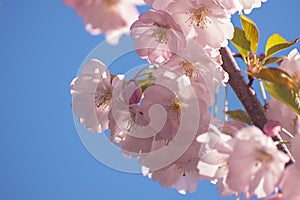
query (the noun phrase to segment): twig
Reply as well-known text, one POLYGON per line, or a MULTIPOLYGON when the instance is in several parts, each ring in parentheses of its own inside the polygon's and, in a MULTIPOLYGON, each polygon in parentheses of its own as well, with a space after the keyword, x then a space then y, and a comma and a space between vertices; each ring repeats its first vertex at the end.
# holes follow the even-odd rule
POLYGON ((224 98, 225 98, 224 103, 224 121, 227 122, 228 120, 227 114, 226 114, 228 110, 228 86, 225 87, 225 91, 224 98))

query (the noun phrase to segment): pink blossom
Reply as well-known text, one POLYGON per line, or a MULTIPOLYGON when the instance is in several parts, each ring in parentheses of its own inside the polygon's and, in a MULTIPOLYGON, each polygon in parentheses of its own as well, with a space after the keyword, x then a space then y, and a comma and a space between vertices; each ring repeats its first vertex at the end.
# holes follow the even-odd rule
POLYGON ((198 42, 204 47, 207 45, 213 48, 217 48, 227 46, 228 42, 227 39, 231 39, 233 37, 234 29, 230 19, 231 16, 227 13, 226 9, 214 0, 177 0, 177 1, 170 3, 168 7, 168 10, 171 14, 175 20, 181 27, 185 35, 189 38, 193 38, 198 42))
MULTIPOLYGON (((207 127, 211 119, 211 116, 208 109, 211 104, 206 88, 200 84, 196 84, 192 85, 189 79, 184 75, 179 74, 174 72, 166 71, 165 72, 156 77, 156 81, 154 85, 149 87, 145 90, 144 97, 142 101, 142 106, 145 110, 149 110, 152 106, 157 104, 162 106, 166 110, 167 117, 163 127, 156 136, 156 140, 164 140, 169 141, 173 139, 177 132, 179 127, 182 122, 182 112, 191 109, 194 105, 194 110, 199 110, 200 116, 191 121, 198 125, 199 130, 195 132, 200 132, 200 129, 205 130, 207 127)), ((185 117, 191 117, 195 115, 195 113, 190 113, 190 116, 185 117)), ((161 113, 157 113, 156 119, 161 115, 161 113)))
POLYGON ((162 106, 166 109, 168 117, 167 118, 165 123, 164 124, 164 128, 156 135, 156 139, 159 140, 170 140, 174 137, 177 132, 180 117, 179 117, 182 104, 180 100, 175 96, 177 95, 173 93, 168 89, 160 85, 149 86, 145 91, 144 95, 144 99, 142 101, 142 106, 145 110, 149 110, 150 109, 152 105, 158 104, 162 106))
POLYGON ((231 190, 228 186, 226 182, 228 171, 228 166, 227 164, 229 155, 227 152, 231 152, 231 147, 226 144, 231 138, 231 136, 226 134, 222 134, 220 131, 216 132, 216 129, 211 129, 206 133, 198 136, 197 141, 201 144, 201 148, 199 153, 200 159, 197 166, 201 178, 204 179, 209 180, 213 183, 217 183, 217 188, 219 189, 222 196, 230 196, 236 193, 231 190), (225 153, 221 153, 221 149, 225 153))
MULTIPOLYGON (((298 115, 286 105, 283 103, 272 97, 271 97, 268 103, 267 109, 266 111, 266 115, 269 120, 272 120, 280 122, 281 126, 293 135, 298 134, 300 134, 300 120, 298 115)), ((289 141, 290 141, 290 137, 285 134, 282 131, 280 134, 284 140, 289 141)))
POLYGON ((138 86, 136 82, 132 81, 125 83, 121 81, 115 86, 113 96, 112 107, 108 116, 109 121, 110 135, 110 140, 114 142, 117 145, 121 147, 122 151, 126 156, 133 157, 138 157, 142 153, 146 153, 150 152, 152 146, 153 136, 146 135, 147 131, 141 129, 150 123, 145 118, 143 109, 138 105, 141 99, 142 95, 142 89, 138 86))
MULTIPOLYGON (((154 180, 158 181, 164 187, 175 187, 179 192, 184 193, 187 191, 191 192, 195 192, 200 176, 197 167, 199 156, 200 143, 196 142, 196 136, 207 131, 211 119, 211 115, 209 115, 208 104, 202 100, 202 96, 195 92, 188 77, 174 72, 166 71, 157 78, 155 84, 149 87, 145 90, 144 97, 142 101, 142 108, 146 111, 143 115, 147 116, 147 111, 156 105, 160 105, 165 114, 165 120, 162 128, 158 131, 152 144, 151 153, 140 156, 139 162, 149 170, 145 173, 154 180)), ((161 112, 154 112, 151 119, 160 118, 161 112)))
POLYGON ((159 10, 166 10, 167 6, 174 0, 144 0, 144 2, 148 5, 152 5, 153 8, 159 10))
POLYGON ((288 55, 282 62, 280 66, 280 68, 287 72, 288 74, 292 76, 292 77, 296 82, 300 82, 300 55, 297 49, 293 49, 288 55))
POLYGON ((241 4, 243 8, 245 13, 248 14, 252 11, 253 8, 257 8, 261 7, 261 2, 265 2, 268 0, 240 0, 236 3, 240 3, 241 4))
POLYGON ((227 9, 229 13, 233 14, 239 11, 242 11, 243 8, 239 0, 218 0, 219 3, 227 9))
POLYGON ((300 170, 300 136, 298 133, 293 140, 291 142, 291 152, 295 160, 295 163, 300 170))
MULTIPOLYGON (((291 109, 286 105, 283 103, 272 97, 271 97, 266 111, 266 115, 269 120, 272 120, 280 122, 282 127, 283 128, 293 135, 300 134, 300 120, 298 115, 291 109)), ((295 50, 294 48, 282 62, 280 66, 280 68, 290 74, 295 81, 295 82, 299 82, 300 80, 300 55, 296 48, 295 50)), ((289 141, 290 141, 290 137, 289 137, 285 134, 282 131, 280 134, 284 140, 289 141)))
POLYGON ((199 161, 197 166, 199 171, 199 173, 203 179, 206 179, 212 181, 216 181, 227 176, 228 170, 226 163, 228 158, 228 156, 227 154, 219 153, 216 149, 212 149, 206 156, 199 161))
POLYGON ((267 135, 273 137, 271 136, 275 136, 279 134, 282 130, 281 124, 279 122, 270 120, 271 121, 269 121, 264 125, 263 130, 266 134, 267 135))
POLYGON ((259 198, 265 197, 271 194, 278 183, 285 166, 285 163, 289 161, 289 156, 278 150, 271 138, 264 135, 262 131, 254 126, 250 126, 240 130, 233 139, 228 141, 228 145, 232 147, 232 152, 229 153, 228 163, 229 171, 226 182, 231 190, 240 193, 244 192, 247 195, 256 196, 259 198))
POLYGON ((143 116, 143 111, 139 106, 135 105, 130 105, 127 110, 123 109, 114 111, 116 112, 114 113, 111 111, 109 114, 109 118, 110 138, 116 145, 120 146, 124 155, 131 157, 138 157, 142 153, 150 153, 152 145, 153 137, 137 137, 133 134, 134 130, 139 126, 145 126, 149 123, 143 116))
MULTIPOLYGON (((222 68, 218 60, 219 54, 211 50, 211 48, 207 48, 205 49, 195 42, 192 41, 192 40, 187 43, 186 47, 175 55, 174 55, 166 62, 161 65, 157 70, 153 72, 153 76, 157 78, 162 74, 167 71, 171 71, 179 74, 186 75, 191 81, 193 85, 195 82, 203 84, 209 91, 208 91, 207 95, 203 96, 203 99, 209 98, 209 94, 214 94, 217 87, 224 86, 228 79, 228 75, 222 68)), ((211 95, 210 103, 214 102, 212 101, 213 97, 211 95)))
POLYGON ((281 193, 277 193, 273 195, 266 199, 269 200, 284 200, 282 194, 281 193))
POLYGON ((78 16, 83 17, 84 23, 87 31, 94 35, 104 33, 108 42, 112 44, 117 44, 120 36, 124 33, 128 32, 131 24, 138 18, 138 11, 135 6, 135 3, 140 3, 136 1, 124 0, 63 0, 63 1, 66 5, 73 7, 76 11, 78 16))
MULTIPOLYGON (((219 179, 216 185, 216 187, 219 191, 221 196, 227 196, 238 195, 238 194, 230 189, 227 183, 226 184, 227 179, 226 178, 228 177, 224 177, 224 178, 219 179)), ((239 200, 238 196, 236 199, 237 200, 239 200)))
POLYGON ((295 164, 291 164, 293 165, 288 166, 285 171, 283 175, 282 182, 281 180, 280 186, 282 193, 283 199, 286 200, 299 200, 300 198, 299 181, 300 183, 300 170, 295 164))
POLYGON ((142 89, 136 82, 132 81, 130 81, 126 86, 123 93, 124 101, 130 105, 133 104, 138 104, 140 102, 142 95, 142 89))
POLYGON ((223 133, 227 135, 229 135, 233 137, 235 136, 237 132, 243 128, 245 128, 246 127, 244 123, 239 121, 234 120, 229 122, 224 122, 224 125, 221 131, 223 133))
POLYGON ((174 164, 169 166, 168 166, 163 169, 147 174, 149 177, 155 181, 158 181, 162 187, 167 188, 169 187, 176 188, 180 194, 186 194, 187 191, 191 193, 195 192, 197 188, 199 180, 199 176, 197 172, 191 171, 186 171, 178 166, 174 164))
POLYGON ((160 170, 153 173, 153 172, 148 171, 146 174, 147 175, 152 179, 159 182, 161 186, 166 188, 171 186, 173 184, 182 176, 183 176, 183 171, 174 164, 166 167, 160 170))
POLYGON ((150 10, 140 16, 139 19, 131 27, 131 36, 136 42, 135 47, 137 54, 143 58, 146 58, 149 63, 161 63, 165 61, 174 53, 182 49, 185 45, 185 38, 180 27, 176 23, 169 14, 163 11, 157 10, 150 10))
POLYGON ((291 143, 291 152, 296 162, 292 164, 287 167, 284 172, 280 183, 280 187, 282 195, 282 200, 296 200, 300 199, 299 183, 300 181, 300 135, 298 134, 297 134, 291 143))
POLYGON ((224 196, 231 196, 237 193, 230 189, 227 183, 228 167, 228 159, 232 149, 231 145, 232 137, 235 136, 238 131, 245 127, 245 125, 238 121, 233 121, 231 122, 225 122, 225 124, 217 123, 215 128, 210 128, 208 132, 204 134, 198 135, 197 141, 201 143, 200 155, 200 160, 197 166, 200 175, 202 179, 206 179, 211 181, 212 183, 216 183, 221 195, 224 196))
POLYGON ((247 14, 251 13, 252 9, 261 7, 261 2, 265 2, 268 0, 217 0, 232 14, 233 14, 236 12, 241 12, 243 9, 246 14, 247 14))
POLYGON ((183 153, 181 157, 167 166, 158 170, 152 170, 151 168, 147 168, 147 166, 142 167, 147 171, 144 171, 144 175, 148 175, 151 179, 160 183, 160 185, 166 188, 169 187, 175 188, 182 194, 186 194, 187 191, 191 193, 195 192, 197 188, 198 182, 200 178, 199 172, 196 167, 199 160, 198 154, 200 146, 195 140, 190 147, 183 153))
POLYGON ((192 171, 188 171, 190 172, 185 172, 185 174, 180 177, 171 187, 173 187, 177 189, 179 193, 184 194, 186 194, 188 190, 188 192, 192 193, 196 192, 198 184, 200 177, 198 173, 199 172, 192 171))
MULTIPOLYGON (((107 68, 103 63, 96 59, 92 59, 89 63, 83 66, 81 75, 73 80, 71 84, 71 92, 73 99, 72 106, 74 114, 78 117, 81 123, 89 130, 96 133, 100 133, 107 129, 108 129, 108 113, 111 107, 111 101, 113 86, 111 83, 111 79, 110 74, 107 68)), ((119 77, 115 77, 113 82, 117 82, 119 79, 119 77)))

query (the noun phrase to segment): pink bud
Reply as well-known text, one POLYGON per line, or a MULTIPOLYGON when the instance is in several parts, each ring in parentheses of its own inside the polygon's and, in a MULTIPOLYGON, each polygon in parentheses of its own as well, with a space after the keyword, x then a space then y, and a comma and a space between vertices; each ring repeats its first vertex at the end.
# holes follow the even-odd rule
POLYGON ((130 82, 125 88, 123 94, 124 97, 126 102, 130 105, 133 104, 137 104, 141 100, 142 94, 142 88, 139 86, 134 82, 130 82))
POLYGON ((266 135, 270 136, 274 136, 278 135, 281 131, 282 129, 281 124, 277 121, 269 120, 264 126, 263 131, 264 131, 266 135))
POLYGON ((142 89, 141 87, 137 87, 131 97, 129 101, 130 106, 131 104, 135 104, 139 103, 140 100, 142 96, 142 89))

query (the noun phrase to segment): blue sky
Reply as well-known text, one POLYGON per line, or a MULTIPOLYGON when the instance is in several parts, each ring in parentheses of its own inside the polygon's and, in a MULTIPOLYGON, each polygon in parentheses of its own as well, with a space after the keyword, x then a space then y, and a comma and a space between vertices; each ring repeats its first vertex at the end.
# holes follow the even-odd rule
MULTIPOLYGON (((164 190, 155 182, 138 174, 123 173, 106 167, 89 154, 80 140, 75 127, 70 106, 69 84, 76 74, 79 67, 86 56, 103 38, 91 36, 84 30, 82 20, 78 18, 73 10, 64 6, 59 0, 45 1, 38 0, 32 1, 2 0, 0 6, 0 64, 2 77, 0 78, 1 104, 0 167, 0 199, 15 200, 23 199, 27 200, 68 199, 78 200, 85 199, 143 199, 147 200, 160 199, 202 199, 213 200, 220 199, 216 190, 206 182, 200 183, 197 193, 182 196, 173 189, 164 190)), ((299 16, 300 3, 296 0, 282 1, 269 0, 261 9, 256 9, 250 16, 257 24, 261 33, 261 40, 260 51, 263 51, 263 44, 272 33, 279 33, 290 41, 300 35, 299 16)), ((233 101, 232 108, 236 108, 240 105, 233 101)), ((234 17, 235 25, 238 20, 234 17)), ((234 98, 231 94, 230 99, 234 98)))

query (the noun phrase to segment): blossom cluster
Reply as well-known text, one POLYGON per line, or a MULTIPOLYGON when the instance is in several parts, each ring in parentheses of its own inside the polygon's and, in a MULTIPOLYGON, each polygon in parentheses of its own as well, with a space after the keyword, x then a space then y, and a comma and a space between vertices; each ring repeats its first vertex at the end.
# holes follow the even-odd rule
MULTIPOLYGON (((158 182, 165 188, 172 187, 183 193, 196 191, 199 180, 208 180, 216 184, 222 196, 236 195, 238 199, 243 195, 247 200, 251 197, 288 200, 300 198, 300 192, 296 188, 300 178, 300 125, 298 115, 286 105, 271 97, 265 112, 271 125, 265 127, 265 132, 272 132, 271 136, 278 135, 290 143, 294 163, 285 168, 291 157, 276 148, 277 143, 255 126, 236 121, 222 123, 211 114, 210 109, 214 103, 214 94, 217 88, 225 86, 229 78, 221 66, 222 60, 219 49, 228 45, 228 40, 233 38, 234 30, 230 15, 238 12, 250 13, 253 8, 260 7, 263 0, 148 0, 144 2, 136 0, 64 0, 65 4, 74 7, 78 15, 83 17, 86 29, 93 34, 105 33, 110 43, 116 44, 120 35, 130 30, 130 36, 135 42, 136 53, 150 64, 144 69, 147 73, 142 72, 132 79, 128 80, 122 75, 112 75, 104 63, 94 58, 84 65, 79 76, 71 82, 72 107, 74 113, 85 127, 92 132, 101 133, 106 130, 110 130, 109 140, 120 148, 125 157, 138 159, 144 175, 158 182), (136 6, 145 3, 153 8, 139 15, 136 6)), ((286 71, 297 81, 300 76, 300 56, 297 50, 293 50, 282 62, 280 67, 286 71)))

